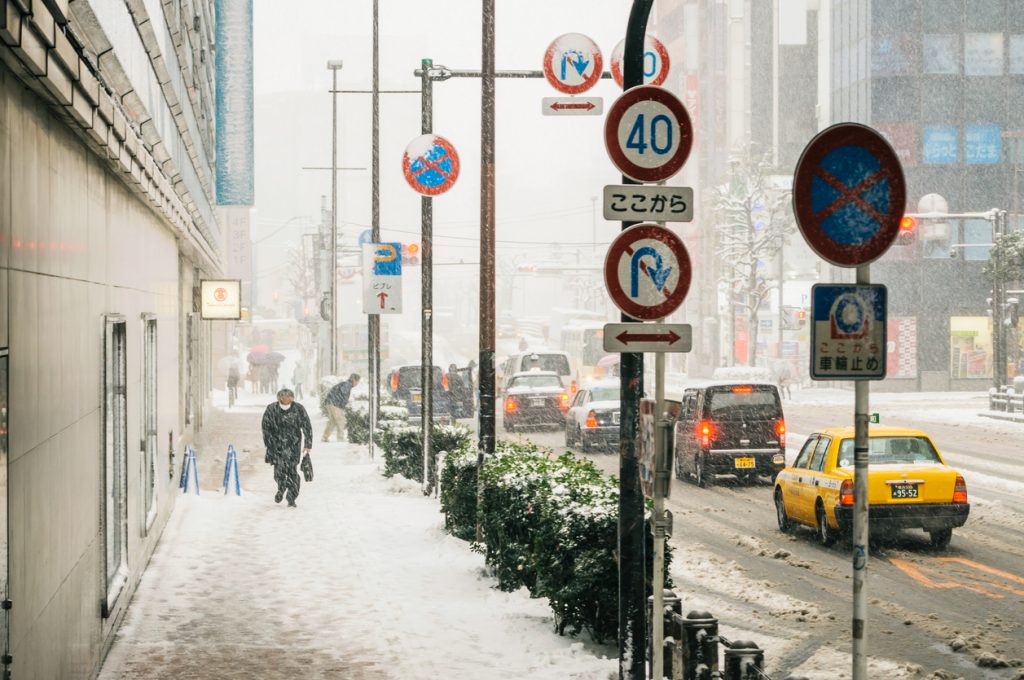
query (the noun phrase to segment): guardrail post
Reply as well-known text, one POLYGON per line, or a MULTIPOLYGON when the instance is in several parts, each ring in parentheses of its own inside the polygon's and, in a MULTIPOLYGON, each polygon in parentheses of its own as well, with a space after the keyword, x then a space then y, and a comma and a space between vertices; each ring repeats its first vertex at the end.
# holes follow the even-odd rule
POLYGON ((733 642, 724 652, 724 680, 759 680, 763 677, 764 657, 764 651, 759 648, 755 642, 742 640, 733 642))
MULTIPOLYGON (((680 650, 681 646, 682 632, 680 627, 676 621, 682 619, 682 602, 680 597, 671 590, 665 588, 663 597, 664 609, 662 613, 664 624, 664 647, 662 651, 664 662, 663 669, 663 678, 682 679, 680 650)), ((653 635, 648 639, 648 657, 652 662, 648 668, 648 678, 654 678, 653 657, 654 651, 650 648, 653 644, 653 635)), ((649 596, 648 601, 648 621, 652 623, 657 612, 653 612, 653 596, 649 596)))
POLYGON ((713 673, 717 673, 718 667, 717 636, 718 632, 718 620, 709 613, 702 611, 690 611, 682 622, 683 674, 684 680, 710 680, 713 673))

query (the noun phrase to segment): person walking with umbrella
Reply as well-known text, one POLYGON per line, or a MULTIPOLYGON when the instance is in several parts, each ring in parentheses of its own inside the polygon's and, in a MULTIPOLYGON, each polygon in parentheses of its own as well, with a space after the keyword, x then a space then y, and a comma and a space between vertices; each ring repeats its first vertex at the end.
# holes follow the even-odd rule
POLYGON ((296 501, 300 488, 300 481, 297 469, 300 463, 300 451, 307 456, 311 450, 312 438, 311 422, 305 409, 302 405, 294 401, 294 393, 288 389, 282 389, 277 394, 277 400, 267 406, 262 419, 262 429, 264 442, 266 449, 266 462, 274 465, 274 477, 278 487, 274 501, 279 503, 287 493, 288 507, 296 507, 296 501))

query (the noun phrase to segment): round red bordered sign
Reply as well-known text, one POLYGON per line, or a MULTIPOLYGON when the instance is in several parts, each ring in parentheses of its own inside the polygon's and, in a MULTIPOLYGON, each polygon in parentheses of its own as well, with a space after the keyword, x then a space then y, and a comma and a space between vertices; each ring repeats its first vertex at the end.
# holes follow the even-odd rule
POLYGON ((546 78, 553 87, 566 94, 579 94, 593 87, 601 77, 603 69, 603 58, 599 47, 592 39, 585 35, 577 33, 568 33, 557 37, 548 47, 543 58, 543 71, 546 78))
POLYGON ((687 249, 679 237, 667 228, 652 223, 644 223, 629 228, 619 234, 609 247, 604 266, 605 283, 611 299, 622 312, 633 318, 641 320, 655 320, 664 318, 677 309, 685 299, 691 282, 692 271, 687 249))
MULTIPOLYGON (((646 35, 645 39, 643 61, 643 85, 661 86, 667 78, 670 68, 670 60, 668 51, 662 42, 653 35, 646 35)), ((620 88, 624 86, 624 77, 622 69, 622 60, 624 52, 625 38, 615 46, 610 59, 610 70, 613 78, 620 88)))
POLYGON ((841 123, 828 128, 814 137, 803 151, 794 173, 792 198, 794 214, 805 240, 819 256, 837 266, 852 267, 867 264, 881 256, 891 245, 899 233, 899 225, 906 208, 906 186, 901 164, 895 152, 882 135, 870 127, 853 123, 841 123))
POLYGON ((684 105, 675 95, 665 89, 651 85, 644 85, 627 90, 613 104, 607 114, 604 131, 606 148, 613 163, 624 175, 640 182, 656 182, 670 178, 683 167, 691 150, 693 138, 691 121, 684 105))
POLYGON ((407 147, 403 155, 402 168, 406 180, 413 189, 422 195, 435 196, 444 193, 453 186, 459 175, 459 157, 453 145, 446 139, 438 135, 426 134, 413 139, 407 147))

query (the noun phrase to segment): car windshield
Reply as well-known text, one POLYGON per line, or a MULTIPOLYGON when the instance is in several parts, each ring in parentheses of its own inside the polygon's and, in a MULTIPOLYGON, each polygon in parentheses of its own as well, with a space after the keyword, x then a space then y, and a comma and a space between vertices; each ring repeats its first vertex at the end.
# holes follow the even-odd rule
POLYGON ((554 372, 560 375, 569 375, 570 369, 568 359, 565 355, 559 354, 532 354, 526 355, 522 358, 521 369, 524 371, 537 370, 554 372))
POLYGON ((593 388, 591 391, 593 401, 618 401, 620 398, 620 389, 617 387, 601 387, 597 388, 593 388))
MULTIPOLYGON (((924 464, 941 464, 938 454, 928 438, 920 436, 889 436, 885 437, 871 437, 869 441, 869 465, 924 464)), ((841 440, 838 461, 838 467, 852 467, 854 463, 854 440, 850 438, 841 440)))
POLYGON ((775 390, 770 386, 727 386, 709 390, 707 408, 712 419, 738 419, 776 417, 781 414, 781 407, 775 390))
POLYGON ((511 384, 511 388, 520 388, 524 387, 533 388, 549 388, 554 387, 561 388, 562 384, 558 376, 552 375, 539 374, 535 375, 518 376, 514 378, 511 384))

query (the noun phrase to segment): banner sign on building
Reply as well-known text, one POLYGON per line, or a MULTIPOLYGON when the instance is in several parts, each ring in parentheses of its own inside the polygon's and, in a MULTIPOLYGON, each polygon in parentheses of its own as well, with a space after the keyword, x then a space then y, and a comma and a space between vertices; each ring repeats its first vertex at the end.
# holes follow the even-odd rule
POLYGON ((254 139, 253 106, 253 0, 216 0, 216 174, 217 204, 222 205, 254 206, 254 139))
POLYGON ((200 280, 201 318, 205 320, 237 320, 241 318, 241 280, 200 280))

